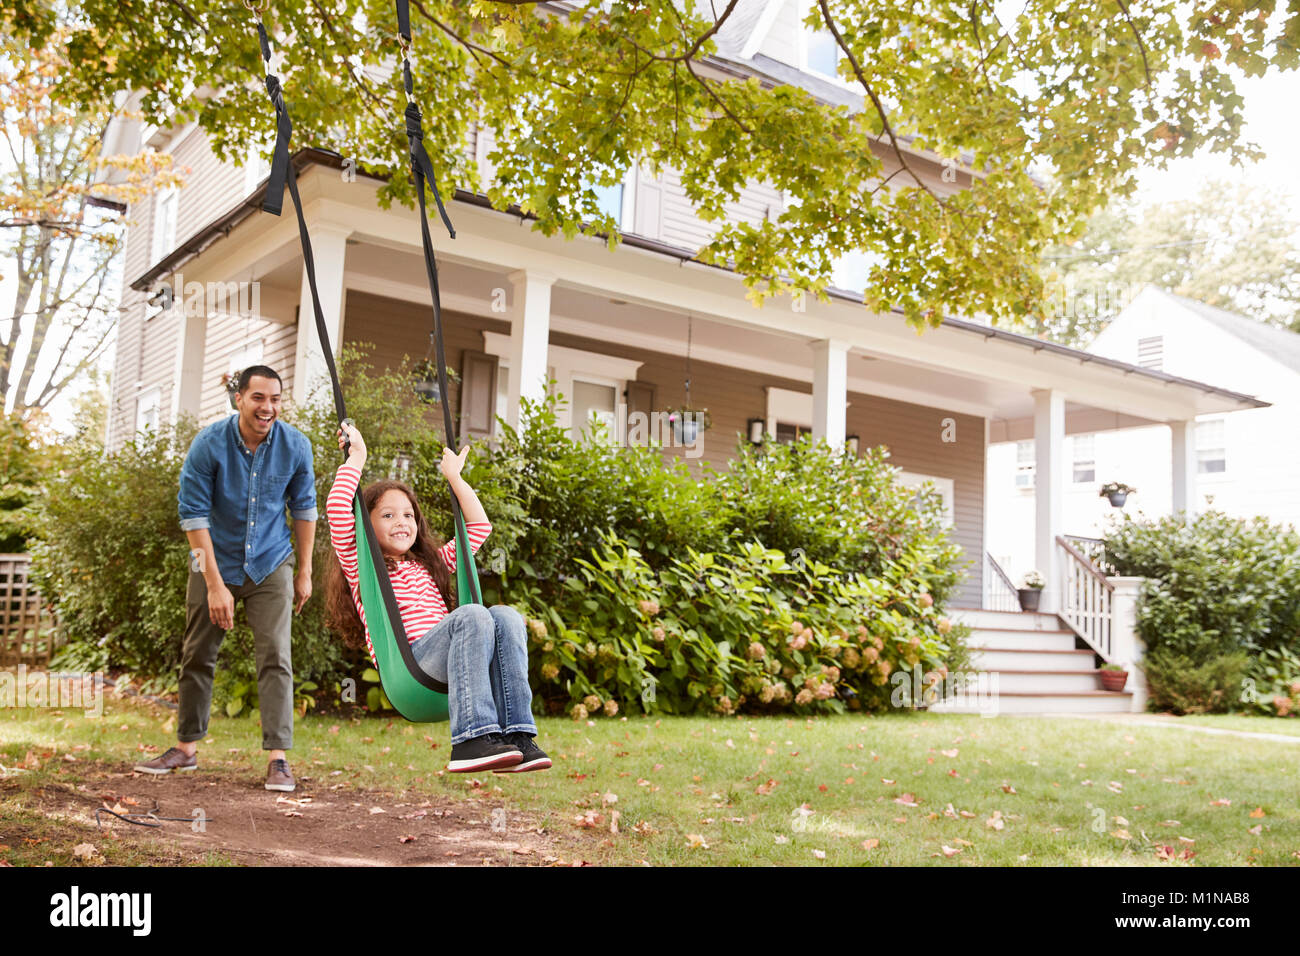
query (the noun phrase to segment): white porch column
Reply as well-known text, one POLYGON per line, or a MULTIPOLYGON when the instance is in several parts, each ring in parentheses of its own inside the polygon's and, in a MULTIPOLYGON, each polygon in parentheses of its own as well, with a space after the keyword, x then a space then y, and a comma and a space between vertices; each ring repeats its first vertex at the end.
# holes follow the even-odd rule
POLYGON ((1196 491, 1197 468, 1195 432, 1196 420, 1170 421, 1172 444, 1172 490, 1171 513, 1176 515, 1179 511, 1186 511, 1189 518, 1195 513, 1197 500, 1196 491))
MULTIPOLYGON (((336 357, 341 344, 345 298, 345 275, 346 241, 352 229, 337 224, 309 222, 320 303, 332 350, 336 357)), ((329 387, 328 371, 315 322, 315 316, 307 273, 304 265, 299 302, 292 399, 300 406, 311 399, 313 391, 321 385, 329 387)), ((284 378, 284 370, 276 369, 280 374, 284 378)))
POLYGON ((513 429, 519 427, 522 396, 538 403, 545 397, 547 385, 551 289, 557 277, 553 274, 532 270, 519 270, 507 276, 513 287, 509 363, 507 422, 513 429))
POLYGON ((824 339, 813 343, 813 410, 812 435, 814 442, 825 438, 832 447, 843 448, 846 432, 847 378, 847 357, 849 343, 833 339, 824 339))
MULTIPOLYGON (((203 376, 208 320, 206 296, 197 289, 188 309, 185 301, 182 277, 178 275, 173 283, 174 295, 171 311, 178 321, 178 348, 173 380, 176 384, 172 394, 171 422, 176 423, 182 414, 199 417, 204 383, 203 376)), ((152 321, 157 322, 161 315, 152 321)))
POLYGON ((1057 611, 1060 606, 1060 569, 1057 557, 1056 537, 1063 533, 1063 504, 1064 394, 1053 389, 1037 389, 1032 392, 1034 398, 1035 482, 1035 565, 1045 578, 1045 586, 1040 602, 1040 611, 1057 611))
POLYGON ((1112 662, 1123 665, 1129 671, 1129 678, 1125 689, 1132 692, 1130 712, 1143 713, 1148 695, 1147 683, 1142 666, 1146 648, 1139 634, 1137 624, 1137 611, 1142 583, 1146 579, 1136 576, 1115 576, 1108 579, 1114 587, 1111 612, 1112 662))

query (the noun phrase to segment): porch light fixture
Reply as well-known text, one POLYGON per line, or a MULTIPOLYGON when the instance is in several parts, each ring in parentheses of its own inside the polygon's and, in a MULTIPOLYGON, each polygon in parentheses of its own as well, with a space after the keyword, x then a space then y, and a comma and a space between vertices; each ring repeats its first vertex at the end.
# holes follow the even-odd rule
POLYGON ((846 436, 845 445, 845 450, 854 457, 858 456, 860 440, 857 434, 846 436))
POLYGON ((764 419, 760 418, 750 418, 747 422, 747 426, 748 440, 755 445, 763 444, 766 423, 764 419))

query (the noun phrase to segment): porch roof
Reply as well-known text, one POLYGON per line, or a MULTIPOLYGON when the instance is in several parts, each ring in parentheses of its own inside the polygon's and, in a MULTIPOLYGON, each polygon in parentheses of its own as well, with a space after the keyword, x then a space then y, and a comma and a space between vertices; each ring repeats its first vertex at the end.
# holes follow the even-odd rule
MULTIPOLYGON (((620 311, 619 329, 630 335, 658 333, 658 342, 643 337, 646 348, 679 352, 688 312, 704 323, 719 322, 718 345, 787 377, 809 363, 790 356, 790 338, 808 342, 829 337, 851 341, 851 355, 872 364, 850 369, 850 389, 979 414, 991 420, 990 441, 1032 436, 1032 389, 1059 388, 1067 394, 1066 433, 1093 431, 1192 418, 1196 415, 1268 406, 1267 402, 1238 392, 963 319, 945 316, 939 327, 915 334, 895 315, 867 313, 858 294, 831 288, 832 305, 811 301, 799 324, 772 321, 772 310, 736 309, 734 287, 727 310, 710 310, 708 302, 688 294, 675 301, 655 295, 628 295, 631 311, 620 311), (745 327, 746 339, 738 343, 734 327, 745 327)), ((264 181, 251 194, 193 234, 165 257, 129 283, 134 290, 146 291, 228 236, 259 210, 268 184, 264 181)), ((555 329, 577 331, 607 317, 609 298, 623 290, 619 279, 590 282, 578 260, 572 276, 558 275, 555 329)), ((695 262, 691 250, 626 233, 621 245, 636 252, 637 260, 671 261, 718 292, 725 292, 710 275, 739 282, 740 276, 728 267, 695 262)), ((404 227, 396 238, 386 222, 382 229, 355 220, 358 237, 386 247, 384 269, 399 273, 400 254, 418 255, 419 242, 404 227)), ((474 235, 459 222, 457 247, 439 249, 440 262, 494 274, 499 281, 525 261, 477 262, 460 254, 460 237, 474 235)), ((504 211, 494 209, 485 196, 458 188, 453 204, 478 213, 482 227, 505 215, 521 222, 533 217, 514 206, 504 211)), ((287 291, 297 292, 293 261, 284 254, 297 244, 296 226, 288 214, 275 225, 289 240, 261 278, 286 267, 287 291)), ((291 159, 305 179, 313 166, 341 171, 344 158, 327 150, 304 148, 291 159)), ((322 181, 315 198, 354 206, 371 198, 370 190, 340 190, 322 181)), ((591 248, 604 253, 604 241, 595 238, 574 248, 572 259, 590 259, 591 248)), ((531 231, 513 242, 554 242, 531 231)), ((413 220, 410 210, 371 210, 377 216, 395 214, 413 220)), ((678 272, 670 285, 681 291, 685 277, 678 272)), ((707 332, 696 348, 708 349, 707 332)), ((363 174, 357 180, 383 181, 363 174)))

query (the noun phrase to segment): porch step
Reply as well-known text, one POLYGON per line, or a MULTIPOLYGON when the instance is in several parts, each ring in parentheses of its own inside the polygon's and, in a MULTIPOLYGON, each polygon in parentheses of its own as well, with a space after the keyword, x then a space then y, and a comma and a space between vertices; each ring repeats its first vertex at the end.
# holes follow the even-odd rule
POLYGON ((933 713, 1005 713, 1010 714, 1131 712, 1133 692, 1109 692, 1100 689, 1096 654, 1084 646, 1056 613, 1003 611, 952 607, 949 618, 972 628, 967 642, 976 683, 960 693, 929 708, 933 713))
POLYGON ((1000 611, 963 608, 949 608, 949 619, 977 629, 1032 631, 1043 630, 1054 631, 1062 629, 1062 624, 1057 614, 1046 612, 1000 611))
POLYGON ((999 688, 997 695, 984 697, 957 695, 927 708, 930 713, 977 713, 993 715, 1011 714, 1074 713, 1129 713, 1132 707, 1132 691, 1112 692, 1102 690, 1056 693, 1009 692, 999 688))
POLYGON ((967 642, 967 646, 1001 650, 1063 650, 1067 651, 1076 649, 1076 636, 1072 630, 1049 630, 1001 629, 981 628, 973 631, 967 642))
POLYGON ((984 646, 972 649, 971 666, 977 670, 992 671, 1018 670, 1023 671, 1056 671, 1093 672, 1096 668, 1094 651, 1089 650, 1022 648, 1005 648, 984 646))

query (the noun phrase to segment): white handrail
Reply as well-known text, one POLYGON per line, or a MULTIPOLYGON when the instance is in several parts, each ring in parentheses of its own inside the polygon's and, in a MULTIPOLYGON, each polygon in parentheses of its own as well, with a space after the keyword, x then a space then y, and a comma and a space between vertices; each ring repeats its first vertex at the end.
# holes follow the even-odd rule
POLYGON ((1059 535, 1056 539, 1061 570, 1060 616, 1083 640, 1107 662, 1112 661, 1114 651, 1112 630, 1114 587, 1098 569, 1063 537, 1059 535))

